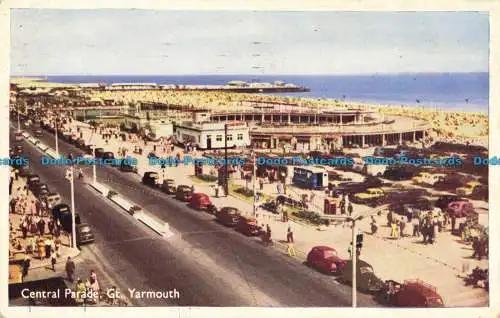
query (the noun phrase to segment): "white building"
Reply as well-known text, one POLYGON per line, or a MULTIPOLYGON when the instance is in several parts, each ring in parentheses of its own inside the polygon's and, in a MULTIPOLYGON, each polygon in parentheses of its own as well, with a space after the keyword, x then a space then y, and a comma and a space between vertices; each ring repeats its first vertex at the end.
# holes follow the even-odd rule
MULTIPOLYGON (((200 149, 206 150, 213 149, 220 149, 225 147, 224 137, 225 133, 225 123, 191 123, 185 123, 176 126, 175 135, 174 134, 176 141, 182 144, 189 143, 195 144, 200 149)), ((239 123, 227 123, 227 144, 228 148, 237 147, 246 147, 250 145, 249 130, 247 124, 238 122, 239 123)))

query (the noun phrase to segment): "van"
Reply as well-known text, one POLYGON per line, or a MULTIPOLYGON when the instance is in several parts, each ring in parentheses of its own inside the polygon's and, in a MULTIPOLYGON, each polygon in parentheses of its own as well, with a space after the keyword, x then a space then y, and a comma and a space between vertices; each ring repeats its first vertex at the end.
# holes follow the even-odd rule
POLYGON ((55 193, 51 193, 49 194, 48 194, 45 200, 48 208, 51 209, 62 202, 62 200, 59 194, 55 193))

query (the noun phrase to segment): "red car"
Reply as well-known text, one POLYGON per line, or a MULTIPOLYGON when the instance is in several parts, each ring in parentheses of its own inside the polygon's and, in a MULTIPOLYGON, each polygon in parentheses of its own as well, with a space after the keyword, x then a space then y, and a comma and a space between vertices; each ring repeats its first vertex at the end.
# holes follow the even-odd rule
POLYGON ((212 203, 208 195, 207 195, 203 193, 194 193, 191 198, 190 201, 189 206, 195 209, 202 210, 204 210, 208 208, 212 203))
POLYGON ((312 248, 310 252, 308 253, 306 262, 308 266, 310 266, 322 272, 332 274, 337 274, 346 266, 347 262, 339 257, 337 251, 333 248, 325 246, 317 246, 312 248))
POLYGON ((235 208, 231 207, 223 207, 223 208, 218 211, 217 210, 216 217, 217 221, 224 225, 229 227, 233 227, 237 225, 239 221, 241 214, 239 210, 235 208))
POLYGON ((247 236, 256 236, 260 235, 262 230, 260 226, 257 225, 257 220, 253 218, 248 218, 241 216, 240 217, 238 223, 236 227, 236 230, 243 234, 247 236))
POLYGON ((455 216, 456 218, 460 218, 465 217, 470 214, 474 212, 474 209, 472 203, 468 201, 456 201, 448 204, 446 211, 450 216, 455 216))

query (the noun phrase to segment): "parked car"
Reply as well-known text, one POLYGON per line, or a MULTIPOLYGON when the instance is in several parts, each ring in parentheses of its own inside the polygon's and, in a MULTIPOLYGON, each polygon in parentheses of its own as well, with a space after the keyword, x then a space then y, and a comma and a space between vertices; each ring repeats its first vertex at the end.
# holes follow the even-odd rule
MULTIPOLYGON (((109 152, 104 152, 102 155, 102 159, 115 159, 115 157, 113 152, 111 152, 107 151, 109 152)), ((97 154, 96 155, 97 157, 97 154)))
POLYGON ((449 203, 445 211, 451 216, 453 216, 457 218, 465 217, 469 215, 474 213, 475 211, 471 202, 467 201, 457 201, 449 203))
POLYGON ((149 171, 150 172, 145 172, 142 179, 142 183, 149 186, 156 187, 159 181, 159 176, 157 172, 153 172, 149 171))
POLYGON ((471 193, 471 198, 478 200, 483 200, 488 201, 489 195, 489 193, 488 186, 482 184, 475 187, 472 194, 471 193))
POLYGON ((49 188, 47 184, 45 183, 38 183, 34 186, 33 190, 33 194, 37 197, 40 195, 41 191, 44 191, 49 192, 49 188))
POLYGON ((193 193, 190 200, 189 206, 195 209, 200 210, 206 210, 211 205, 213 205, 208 195, 204 193, 193 193))
POLYGON ((240 211, 236 208, 232 207, 222 207, 216 214, 216 220, 222 224, 226 226, 231 227, 237 226, 238 223, 241 215, 240 211))
POLYGON ((340 273, 347 263, 346 261, 339 257, 337 251, 333 248, 326 246, 316 246, 311 249, 307 256, 306 264, 324 273, 332 274, 336 274, 340 273))
POLYGON ((16 132, 15 135, 15 141, 20 141, 24 140, 24 137, 22 132, 16 132))
POLYGON ((104 148, 95 148, 95 157, 97 158, 101 158, 105 152, 104 148))
POLYGON ((381 200, 383 200, 385 194, 383 190, 379 188, 370 188, 365 191, 367 192, 358 193, 353 196, 352 197, 352 202, 361 204, 370 203, 374 201, 381 200))
POLYGON ((36 174, 31 174, 27 176, 27 187, 31 190, 33 190, 38 183, 40 183, 40 177, 36 174))
POLYGON ((78 138, 75 143, 78 148, 83 149, 85 148, 85 143, 84 139, 80 138, 78 138))
POLYGON ((411 180, 415 183, 423 185, 428 185, 432 186, 438 182, 443 181, 447 175, 443 174, 433 174, 425 172, 421 172, 411 180))
POLYGON ((15 155, 19 155, 20 156, 22 155, 24 151, 23 146, 18 144, 18 145, 15 146, 14 151, 15 155))
POLYGON ((86 223, 83 223, 76 225, 76 238, 77 246, 79 246, 83 244, 90 243, 95 241, 95 236, 92 230, 88 224, 86 223))
POLYGON ((186 185, 179 185, 176 189, 176 193, 175 195, 176 199, 186 202, 190 202, 192 195, 191 187, 186 185))
POLYGON ((39 129, 35 131, 34 132, 34 136, 38 138, 42 137, 43 135, 42 131, 39 129))
POLYGON ((52 209, 52 214, 57 220, 61 220, 63 214, 71 214, 71 212, 70 208, 67 204, 63 203, 57 203, 59 204, 55 204, 51 209, 52 209))
POLYGON ((444 302, 442 298, 438 293, 436 288, 418 279, 416 280, 407 280, 402 284, 392 281, 386 281, 387 289, 386 294, 389 297, 388 302, 389 306, 418 308, 427 307, 444 307, 444 302))
POLYGON ((457 195, 464 196, 468 196, 472 195, 473 192, 476 187, 482 185, 478 182, 474 181, 469 181, 465 186, 457 188, 456 191, 457 195))
POLYGON ((383 175, 386 178, 392 180, 407 180, 412 178, 416 175, 417 171, 418 170, 414 167, 410 166, 388 166, 383 175))
POLYGON ((254 218, 250 218, 242 216, 240 216, 238 222, 236 226, 236 230, 241 233, 242 233, 247 236, 256 236, 260 235, 262 231, 261 227, 257 225, 257 220, 254 218))
POLYGON ((128 160, 121 160, 120 163, 119 167, 120 171, 125 172, 130 172, 137 173, 138 171, 138 169, 136 165, 130 164, 132 163, 128 160))
POLYGON ((434 187, 437 189, 446 190, 450 190, 458 188, 466 185, 468 182, 475 181, 474 177, 466 174, 460 173, 449 173, 451 174, 447 175, 444 179, 439 181, 434 184, 434 187))
MULTIPOLYGON (((362 292, 373 294, 377 293, 383 290, 385 286, 384 282, 379 278, 375 274, 372 266, 366 262, 360 259, 357 259, 357 269, 356 273, 357 279, 357 289, 362 292)), ((348 260, 342 270, 338 279, 339 282, 350 285, 352 284, 352 272, 353 268, 352 261, 348 260)))
POLYGON ((62 200, 59 194, 57 193, 50 193, 45 197, 45 201, 48 208, 51 209, 62 202, 62 200))
POLYGON ((449 203, 459 201, 469 201, 459 196, 453 195, 443 195, 439 197, 435 204, 435 206, 439 208, 443 211, 445 211, 449 204, 449 203))
POLYGON ((161 186, 161 190, 166 193, 169 194, 175 194, 176 192, 175 180, 173 179, 168 179, 164 180, 161 186))

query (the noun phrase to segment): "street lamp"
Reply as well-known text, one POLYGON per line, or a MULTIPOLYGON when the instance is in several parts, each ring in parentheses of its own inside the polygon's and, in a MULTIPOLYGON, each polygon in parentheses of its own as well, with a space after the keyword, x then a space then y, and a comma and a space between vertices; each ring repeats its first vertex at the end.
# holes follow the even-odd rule
POLYGON ((365 217, 361 215, 343 216, 330 216, 329 214, 328 218, 334 220, 341 220, 345 221, 352 222, 352 245, 351 249, 352 271, 352 307, 355 308, 357 307, 357 250, 356 246, 357 232, 356 222, 364 218, 365 217))
POLYGON ((21 130, 20 121, 20 109, 18 106, 17 112, 17 116, 18 132, 22 131, 21 130))
POLYGON ((55 125, 54 123, 55 129, 55 146, 56 156, 59 157, 58 142, 58 133, 57 129, 58 123, 58 114, 56 114, 55 119, 55 125))
POLYGON ((256 152, 254 151, 252 151, 253 167, 253 216, 255 217, 257 213, 257 202, 256 183, 257 176, 256 161, 256 152))
POLYGON ((71 196, 71 202, 72 222, 72 244, 71 244, 73 248, 76 248, 76 226, 75 217, 76 213, 75 209, 74 192, 74 167, 72 163, 71 168, 72 169, 70 169, 66 171, 66 179, 70 180, 71 196))

